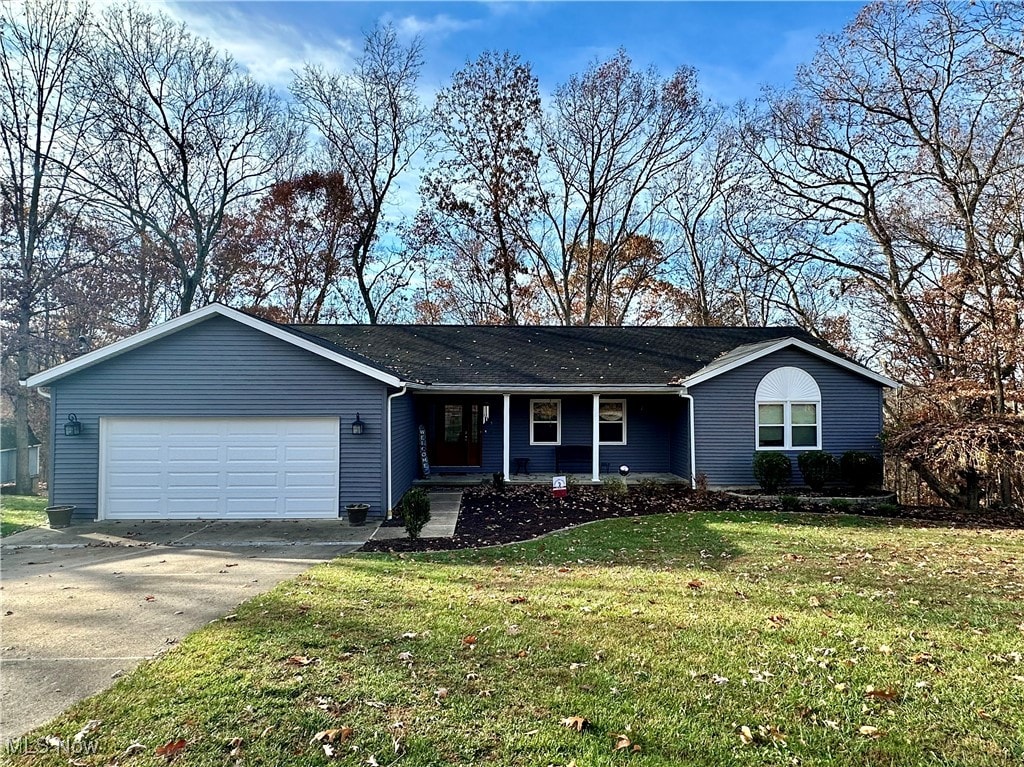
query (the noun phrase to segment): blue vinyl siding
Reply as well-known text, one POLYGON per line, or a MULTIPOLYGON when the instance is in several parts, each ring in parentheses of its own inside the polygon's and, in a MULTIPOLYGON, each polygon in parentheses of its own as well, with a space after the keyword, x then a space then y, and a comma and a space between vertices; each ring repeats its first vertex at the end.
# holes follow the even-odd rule
POLYGON ((403 495, 412 485, 418 474, 419 465, 418 444, 418 427, 415 416, 415 408, 412 395, 408 393, 392 399, 392 468, 393 474, 391 508, 395 507, 403 495))
MULTIPOLYGON (((679 406, 679 398, 674 395, 610 395, 607 399, 627 399, 627 445, 602 445, 599 450, 600 462, 608 465, 613 472, 623 463, 636 472, 671 472, 672 429, 679 406)), ((530 445, 530 424, 529 403, 531 399, 559 399, 561 403, 561 444, 590 446, 592 442, 593 420, 593 403, 591 395, 548 396, 538 395, 533 397, 516 395, 511 398, 510 406, 512 426, 510 437, 511 458, 530 458, 530 472, 554 472, 554 447, 549 445, 530 445)), ((590 466, 575 462, 567 469, 571 473, 589 473, 590 466)))
POLYGON ((671 452, 670 471, 678 476, 690 479, 690 450, 689 427, 689 404, 687 400, 678 397, 678 408, 671 420, 670 432, 671 436, 670 448, 671 452))
POLYGON ((226 318, 215 317, 83 370, 52 384, 53 432, 51 504, 77 504, 77 517, 96 518, 99 464, 99 418, 117 416, 164 417, 337 417, 340 421, 340 506, 350 503, 368 503, 373 514, 380 514, 385 504, 384 410, 387 387, 382 383, 226 318), (64 437, 62 424, 68 412, 76 413, 83 427, 79 437, 64 437), (349 428, 357 412, 366 426, 364 434, 355 437, 349 428))
MULTIPOLYGON (((838 456, 848 450, 862 450, 881 457, 880 433, 882 428, 882 387, 869 379, 797 349, 784 349, 692 387, 689 392, 695 401, 697 471, 705 473, 713 486, 747 486, 755 484, 751 468, 755 445, 755 395, 758 382, 770 371, 781 366, 795 366, 812 375, 818 384, 822 398, 820 420, 823 449, 838 456)), ((795 458, 801 450, 787 451, 794 464, 794 482, 800 481, 795 458)))

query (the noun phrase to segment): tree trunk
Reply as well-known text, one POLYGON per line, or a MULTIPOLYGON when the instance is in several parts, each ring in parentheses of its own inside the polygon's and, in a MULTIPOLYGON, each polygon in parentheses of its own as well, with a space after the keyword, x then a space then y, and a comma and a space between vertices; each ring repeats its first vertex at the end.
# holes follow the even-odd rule
MULTIPOLYGON (((14 393, 14 412, 16 459, 16 485, 15 492, 20 495, 31 495, 31 480, 29 462, 30 433, 29 422, 29 390, 19 383, 14 393)), ((30 374, 30 313, 27 307, 23 306, 19 308, 17 364, 17 373, 19 382, 27 379, 30 374)))

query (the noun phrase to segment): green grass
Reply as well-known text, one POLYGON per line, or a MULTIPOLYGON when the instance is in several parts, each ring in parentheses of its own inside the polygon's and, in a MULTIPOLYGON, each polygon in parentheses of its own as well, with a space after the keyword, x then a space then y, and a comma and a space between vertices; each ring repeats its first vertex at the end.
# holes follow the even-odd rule
MULTIPOLYGON (((337 559, 244 604, 233 619, 214 623, 37 732, 70 739, 89 719, 103 722, 86 741, 99 751, 75 764, 166 764, 154 747, 179 738, 187 742, 174 765, 588 765, 1020 765, 1024 753, 1024 532, 911 528, 847 517, 810 517, 751 514, 657 516, 601 522, 531 543, 498 549, 397 557, 366 555, 337 559), (313 738, 323 730, 337 730, 332 759, 313 738), (569 716, 589 721, 582 733, 562 725, 569 716), (620 734, 639 747, 612 751, 620 734), (136 756, 120 756, 135 741, 145 746, 136 756), (228 743, 241 738, 235 757, 228 743)), ((14 758, 18 764, 65 765, 67 751, 14 758)))
POLYGON ((6 536, 22 530, 46 524, 47 520, 44 510, 47 505, 46 497, 11 495, 0 495, 0 536, 6 536))

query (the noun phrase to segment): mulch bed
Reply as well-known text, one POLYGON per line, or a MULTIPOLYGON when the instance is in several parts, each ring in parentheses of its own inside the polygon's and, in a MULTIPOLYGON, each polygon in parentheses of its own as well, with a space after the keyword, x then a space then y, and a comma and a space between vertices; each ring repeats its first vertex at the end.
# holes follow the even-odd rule
MULTIPOLYGON (((455 535, 450 538, 393 539, 367 542, 360 550, 408 552, 463 549, 525 541, 556 530, 602 519, 679 512, 688 513, 714 511, 782 511, 777 499, 741 498, 725 493, 711 492, 703 494, 678 486, 631 487, 626 495, 610 495, 601 487, 572 487, 567 498, 555 499, 548 488, 537 486, 513 486, 499 492, 488 486, 465 488, 455 535)), ((1024 529, 1024 513, 1011 511, 1001 512, 987 510, 976 512, 930 507, 863 507, 837 509, 825 503, 803 502, 799 511, 830 513, 855 513, 859 515, 885 517, 920 523, 967 527, 1024 529)), ((401 526, 401 519, 391 522, 401 526)))

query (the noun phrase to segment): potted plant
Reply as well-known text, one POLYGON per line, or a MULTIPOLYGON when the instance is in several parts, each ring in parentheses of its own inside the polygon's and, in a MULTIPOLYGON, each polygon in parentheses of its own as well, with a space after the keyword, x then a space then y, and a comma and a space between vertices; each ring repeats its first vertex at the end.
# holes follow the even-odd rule
POLYGON ((64 528, 70 526, 73 513, 77 506, 74 505, 57 505, 44 508, 48 518, 48 525, 51 529, 64 528))
POLYGON ((349 525, 358 526, 365 524, 369 507, 367 503, 354 503, 346 505, 346 509, 349 525))

